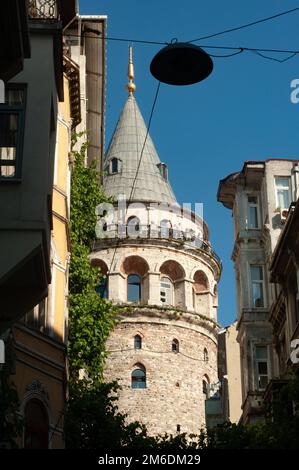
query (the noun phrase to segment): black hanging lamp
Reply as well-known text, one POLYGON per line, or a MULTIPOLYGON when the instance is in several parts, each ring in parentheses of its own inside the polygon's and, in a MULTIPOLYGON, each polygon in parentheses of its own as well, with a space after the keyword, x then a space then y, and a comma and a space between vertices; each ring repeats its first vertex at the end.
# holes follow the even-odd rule
POLYGON ((201 48, 191 43, 177 42, 173 42, 159 51, 153 59, 150 65, 151 74, 159 81, 167 84, 180 86, 193 84, 201 81, 207 78, 213 70, 213 62, 210 56, 201 48))

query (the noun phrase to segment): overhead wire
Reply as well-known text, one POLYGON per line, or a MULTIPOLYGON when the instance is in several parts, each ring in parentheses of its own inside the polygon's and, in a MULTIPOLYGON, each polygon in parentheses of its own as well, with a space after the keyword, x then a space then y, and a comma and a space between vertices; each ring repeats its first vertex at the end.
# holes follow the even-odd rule
MULTIPOLYGON (((257 52, 259 56, 266 59, 270 59, 281 63, 286 61, 294 57, 299 54, 299 50, 280 49, 268 48, 257 48, 242 46, 238 46, 210 45, 200 44, 200 47, 207 49, 232 50, 237 51, 231 54, 223 55, 218 55, 209 53, 210 57, 221 58, 229 58, 240 54, 244 52, 257 52), (281 53, 291 54, 290 56, 284 59, 277 59, 264 55, 263 52, 267 52, 277 54, 283 54, 281 53)), ((124 39, 107 37, 105 36, 101 37, 97 37, 85 35, 85 38, 100 40, 100 39, 122 41, 130 43, 131 42, 147 43, 165 45, 170 44, 166 42, 165 43, 145 41, 129 39, 124 39)), ((73 34, 67 34, 67 36, 72 37, 81 37, 80 35, 71 33, 73 34)))
POLYGON ((157 101, 159 93, 161 83, 159 81, 158 83, 151 111, 147 127, 146 134, 142 148, 138 164, 137 169, 130 194, 128 202, 130 202, 135 190, 135 186, 137 179, 142 159, 145 147, 148 137, 153 115, 157 101))
MULTIPOLYGON (((255 50, 268 52, 281 53, 299 53, 299 50, 289 49, 265 48, 260 47, 256 48, 243 46, 236 46, 214 45, 210 45, 202 44, 199 46, 208 49, 216 49, 231 50, 242 49, 250 51, 255 51, 255 50)), ((140 41, 142 40, 137 41, 133 39, 125 38, 121 39, 117 38, 112 38, 108 36, 98 37, 90 36, 86 35, 83 37, 97 40, 101 39, 110 40, 122 41, 130 43, 138 42, 141 43, 149 43, 146 41, 140 41)), ((71 37, 76 37, 80 38, 82 36, 78 34, 68 33, 65 35, 71 37)), ((168 45, 171 44, 167 42, 161 43, 163 42, 152 42, 152 44, 168 45)), ((171 43, 174 44, 176 43, 171 43)))
MULTIPOLYGON (((285 50, 273 49, 226 46, 208 45, 202 45, 205 49, 211 49, 234 50, 237 51, 226 55, 221 55, 209 54, 213 57, 222 58, 227 58, 235 56, 247 51, 252 52, 265 59, 272 60, 281 63, 288 61, 299 53, 297 50, 285 50), (283 59, 279 59, 267 56, 262 52, 283 53, 289 53, 291 55, 283 59)), ((201 41, 205 39, 213 38, 221 35, 237 31, 270 21, 275 19, 295 12, 299 10, 299 6, 295 8, 264 18, 232 28, 227 29, 219 32, 204 36, 188 41, 190 43, 201 41)), ((101 32, 91 28, 87 28, 85 31, 97 34, 98 37, 84 35, 87 37, 93 39, 103 39, 113 41, 157 45, 169 45, 169 42, 164 41, 164 42, 159 41, 135 39, 131 38, 121 38, 117 37, 101 36, 101 32)), ((129 203, 134 193, 137 179, 141 163, 144 150, 148 136, 153 115, 158 97, 160 87, 160 83, 159 81, 157 88, 148 123, 146 135, 140 155, 139 160, 130 195, 128 202, 129 203)), ((110 271, 111 271, 115 257, 119 241, 117 242, 111 262, 110 271)), ((71 34, 67 34, 68 36, 75 37, 80 37, 80 35, 71 34)))
POLYGON ((292 9, 278 13, 269 17, 264 18, 236 27, 228 29, 215 33, 197 38, 190 41, 188 41, 188 43, 197 42, 202 40, 211 38, 219 36, 225 34, 237 31, 254 26, 258 24, 266 22, 277 18, 294 12, 299 10, 299 7, 297 7, 292 9))
MULTIPOLYGON (((147 125, 145 138, 143 144, 138 161, 138 163, 130 194, 128 201, 127 200, 128 204, 129 205, 135 190, 135 186, 139 172, 143 155, 145 147, 148 137, 151 125, 152 120, 154 113, 158 97, 161 83, 159 81, 157 87, 156 91, 151 110, 149 120, 147 125)), ((114 250, 112 259, 110 264, 110 268, 109 271, 111 272, 119 243, 120 238, 118 236, 116 245, 114 250)), ((126 207, 125 219, 127 212, 127 208, 126 207)))
POLYGON ((230 54, 224 55, 220 55, 210 54, 208 55, 214 58, 225 58, 232 57, 236 55, 238 55, 244 52, 244 49, 242 48, 240 48, 240 50, 236 52, 230 54))
MULTIPOLYGON (((235 47, 231 46, 201 45, 201 47, 208 49, 213 49, 236 50, 234 53, 225 55, 215 55, 209 54, 213 57, 226 58, 232 57, 246 51, 256 52, 260 57, 282 63, 296 56, 299 52, 298 50, 288 50, 272 49, 256 48, 237 46, 235 47), (292 55, 283 59, 279 59, 267 56, 262 52, 283 53, 288 53, 292 55)), ((187 41, 189 43, 198 42, 207 39, 230 33, 254 26, 259 24, 264 23, 295 12, 299 10, 299 6, 295 8, 277 13, 277 14, 250 22, 242 25, 227 29, 211 34, 187 41)), ((174 42, 149 40, 115 37, 103 36, 100 31, 90 28, 86 28, 85 31, 97 34, 102 39, 113 41, 154 45, 168 45, 174 42)), ((85 37, 93 39, 100 39, 94 36, 89 36, 85 35, 85 37)), ((79 37, 81 35, 69 34, 68 36, 79 37)))
POLYGON ((297 55, 298 53, 299 52, 295 52, 290 55, 287 57, 283 59, 274 58, 274 57, 267 56, 259 51, 260 50, 254 50, 250 51, 252 52, 263 58, 271 60, 277 62, 282 63, 287 61, 291 59, 297 55))

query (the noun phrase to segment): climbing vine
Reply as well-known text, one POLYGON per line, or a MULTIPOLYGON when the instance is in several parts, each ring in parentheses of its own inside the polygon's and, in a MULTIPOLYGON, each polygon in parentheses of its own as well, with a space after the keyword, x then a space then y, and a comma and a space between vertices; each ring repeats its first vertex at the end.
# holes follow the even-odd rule
MULTIPOLYGON (((88 144, 84 143, 78 151, 73 151, 74 159, 74 166, 71 181, 71 207, 70 228, 71 256, 69 286, 69 323, 68 356, 70 367, 70 378, 77 381, 79 370, 83 370, 93 383, 101 378, 105 357, 105 344, 109 334, 115 323, 115 309, 112 304, 103 299, 97 294, 95 289, 99 283, 100 275, 99 269, 91 266, 88 258, 95 236, 96 215, 95 209, 98 204, 109 201, 98 183, 98 174, 94 163, 90 166, 85 165, 88 144)), ((73 148, 77 141, 77 136, 73 136, 73 148)))
POLYGON ((99 282, 100 273, 97 268, 91 268, 88 257, 93 245, 96 221, 95 207, 100 203, 109 201, 98 184, 98 175, 94 164, 90 167, 85 166, 87 143, 74 153, 75 163, 72 175, 71 198, 71 214, 70 235, 71 243, 69 332, 68 355, 70 366, 69 397, 65 418, 65 433, 67 447, 88 449, 99 448, 109 449, 119 447, 150 447, 167 450, 192 448, 211 449, 298 448, 299 444, 299 386, 298 377, 285 388, 271 413, 270 418, 253 426, 245 426, 227 423, 212 429, 202 430, 198 436, 189 436, 185 435, 149 437, 145 427, 137 422, 128 424, 125 415, 118 412, 117 403, 118 384, 104 384, 102 375, 105 359, 105 343, 115 323, 115 307, 105 300, 100 298, 95 289, 99 282), (84 379, 79 380, 79 374, 84 369, 84 379), (286 408, 286 403, 292 404, 286 408))

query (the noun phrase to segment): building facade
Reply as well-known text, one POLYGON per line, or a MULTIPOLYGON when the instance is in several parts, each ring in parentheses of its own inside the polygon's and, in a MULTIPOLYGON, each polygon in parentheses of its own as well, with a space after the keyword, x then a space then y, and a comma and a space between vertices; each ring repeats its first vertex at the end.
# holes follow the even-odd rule
POLYGON ((105 370, 105 377, 108 381, 118 380, 121 387, 119 394, 119 410, 128 414, 128 421, 138 420, 146 425, 150 434, 186 432, 198 433, 205 424, 205 400, 208 396, 211 385, 217 381, 217 286, 221 271, 221 262, 212 249, 208 239, 208 229, 201 217, 188 210, 184 210, 177 202, 168 179, 167 165, 161 162, 151 139, 133 94, 135 90, 133 65, 130 59, 129 70, 129 95, 111 140, 104 162, 104 189, 107 194, 115 197, 116 204, 98 208, 99 220, 97 228, 98 240, 91 255, 91 264, 99 267, 104 275, 99 291, 119 307, 118 323, 107 343, 108 357, 105 370))
POLYGON ((299 239, 299 205, 298 200, 290 206, 284 227, 278 241, 271 259, 270 270, 270 281, 274 283, 274 292, 269 318, 273 328, 273 346, 275 361, 274 360, 275 371, 273 379, 269 382, 265 394, 266 401, 270 402, 275 399, 276 392, 297 373, 298 376, 299 352, 299 239))
POLYGON ((237 328, 238 334, 237 339, 240 345, 242 390, 242 422, 246 424, 259 419, 263 416, 263 396, 270 379, 275 375, 276 361, 273 349, 273 328, 270 318, 271 307, 275 294, 275 287, 270 282, 269 270, 271 257, 283 228, 291 202, 298 198, 298 166, 295 160, 279 160, 271 159, 266 161, 247 161, 240 172, 232 174, 220 181, 218 193, 218 201, 222 202, 224 206, 232 210, 234 225, 234 246, 232 256, 235 267, 237 294, 237 328))
POLYGON ((106 86, 106 43, 107 17, 103 15, 98 16, 92 15, 77 15, 69 24, 64 33, 64 45, 67 55, 79 66, 80 74, 80 102, 82 119, 76 130, 77 134, 83 134, 78 138, 77 149, 88 139, 89 145, 87 152, 87 166, 95 160, 98 171, 102 169, 104 146, 105 108, 106 86))
POLYGON ((65 403, 67 370, 66 365, 67 307, 69 251, 70 170, 71 130, 80 120, 79 68, 67 57, 63 57, 62 28, 76 13, 76 2, 70 2, 65 6, 53 0, 43 2, 35 1, 26 2, 26 22, 30 38, 31 58, 24 61, 23 70, 5 84, 6 98, 3 108, 0 105, 0 123, 4 116, 10 116, 1 138, 7 146, 0 147, 1 167, 0 190, 4 193, 0 202, 4 205, 9 194, 11 199, 4 212, 1 204, 2 236, 7 237, 2 246, 6 257, 13 264, 18 257, 18 263, 0 287, 6 290, 1 307, 1 315, 6 313, 6 297, 14 314, 2 325, 4 330, 13 323, 13 328, 5 333, 11 378, 16 388, 20 403, 20 412, 24 418, 24 430, 18 441, 19 447, 32 448, 64 448, 63 425, 63 415, 65 403), (41 271, 41 265, 47 273, 45 277, 41 271), (45 56, 49 59, 41 66, 45 56), (2 224, 7 224, 5 232, 2 224))
POLYGON ((4 103, 0 104, 0 291, 1 302, 0 321, 0 334, 46 297, 51 278, 50 250, 52 222, 52 200, 58 103, 64 100, 62 40, 62 29, 76 13, 76 0, 67 2, 31 0, 27 1, 2 1, 1 4, 1 46, 5 51, 6 61, 1 59, 0 80, 3 76, 5 83, 5 96, 4 103))
POLYGON ((238 423, 240 419, 242 412, 241 408, 242 404, 241 379, 240 352, 240 347, 237 341, 237 322, 235 322, 227 327, 222 329, 218 334, 218 361, 219 379, 221 384, 220 395, 221 393, 222 417, 224 422, 238 423))
POLYGON ((69 159, 71 148, 71 132, 73 123, 77 122, 80 116, 71 102, 74 97, 75 77, 79 80, 79 72, 78 68, 72 72, 72 79, 70 79, 70 68, 75 66, 64 57, 64 100, 58 107, 57 133, 55 155, 52 214, 53 224, 51 235, 51 284, 46 298, 29 312, 13 327, 15 356, 15 370, 12 379, 17 388, 21 404, 21 412, 24 417, 24 434, 19 443, 20 447, 31 448, 64 448, 63 419, 67 387, 66 341, 67 337, 68 307, 68 276, 70 256, 69 229, 71 160, 69 159))
MULTIPOLYGON (((69 228, 71 169, 73 161, 71 150, 71 136, 74 131, 86 130, 85 126, 89 123, 93 112, 89 107, 94 106, 96 132, 89 133, 89 140, 99 164, 101 160, 101 147, 103 140, 103 128, 104 100, 103 96, 87 105, 86 87, 95 94, 95 89, 101 88, 103 95, 106 75, 104 37, 99 41, 85 41, 83 53, 87 57, 82 72, 79 67, 81 58, 79 53, 77 65, 67 44, 66 27, 78 22, 77 1, 65 2, 32 0, 26 3, 25 16, 31 48, 31 59, 22 61, 18 66, 24 69, 6 85, 6 101, 0 109, 1 130, 3 118, 11 113, 11 123, 17 111, 22 118, 22 132, 24 151, 22 155, 22 171, 19 175, 19 163, 14 161, 8 166, 4 160, 4 152, 20 156, 18 147, 16 152, 6 148, 1 148, 1 170, 0 191, 14 190, 14 195, 1 220, 6 229, 0 232, 8 238, 3 247, 12 264, 14 254, 19 254, 17 248, 28 251, 31 242, 38 243, 39 235, 47 246, 48 266, 48 277, 41 294, 38 282, 43 279, 36 263, 32 264, 33 274, 21 264, 22 283, 11 291, 4 292, 11 304, 11 310, 16 309, 17 302, 20 308, 11 320, 21 319, 14 326, 7 339, 13 347, 13 361, 11 371, 11 381, 16 385, 21 405, 20 411, 24 418, 24 432, 18 443, 21 448, 64 448, 63 424, 65 403, 67 394, 67 374, 66 347, 68 324, 68 276, 70 256, 69 228), (10 244, 17 243, 15 238, 9 236, 5 215, 13 207, 17 211, 19 227, 14 220, 14 212, 10 211, 9 221, 19 237, 26 229, 28 243, 16 244, 15 250, 10 253, 10 244), (45 214, 47 226, 37 219, 45 214), (35 289, 33 297, 28 286, 31 281, 35 289), (49 58, 42 68, 41 65, 45 56, 49 58), (15 199, 22 203, 20 211, 15 199), (21 180, 16 181, 15 177, 21 175, 21 180), (80 83, 80 73, 84 80, 80 83), (82 116, 84 124, 80 128, 82 116), (98 45, 92 47, 91 42, 98 45), (22 289, 26 290, 24 297, 22 289), (92 54, 84 51, 91 50, 92 54)), ((2 296, 1 321, 3 317, 6 296, 2 296)), ((7 320, 3 326, 3 330, 12 324, 7 320)), ((100 29, 107 23, 99 20, 100 29)), ((1 255, 1 269, 5 266, 1 255)))

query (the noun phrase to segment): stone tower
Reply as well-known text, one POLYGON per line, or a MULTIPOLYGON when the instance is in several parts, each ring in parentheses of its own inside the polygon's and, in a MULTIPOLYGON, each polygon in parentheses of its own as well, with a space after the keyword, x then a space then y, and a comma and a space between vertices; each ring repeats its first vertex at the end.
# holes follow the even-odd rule
POLYGON ((107 345, 108 356, 105 372, 108 381, 117 379, 122 387, 119 398, 119 410, 128 414, 129 421, 138 420, 146 425, 150 434, 186 432, 198 433, 205 424, 205 401, 217 380, 217 283, 220 277, 221 265, 208 240, 208 229, 202 218, 191 211, 182 208, 177 202, 168 180, 167 166, 160 161, 133 94, 135 90, 132 57, 130 50, 128 98, 113 134, 104 162, 104 189, 107 194, 115 197, 115 205, 99 208, 100 219, 97 227, 98 239, 91 257, 92 264, 98 266, 106 277, 99 288, 99 293, 122 307, 117 326, 110 336, 107 345))

